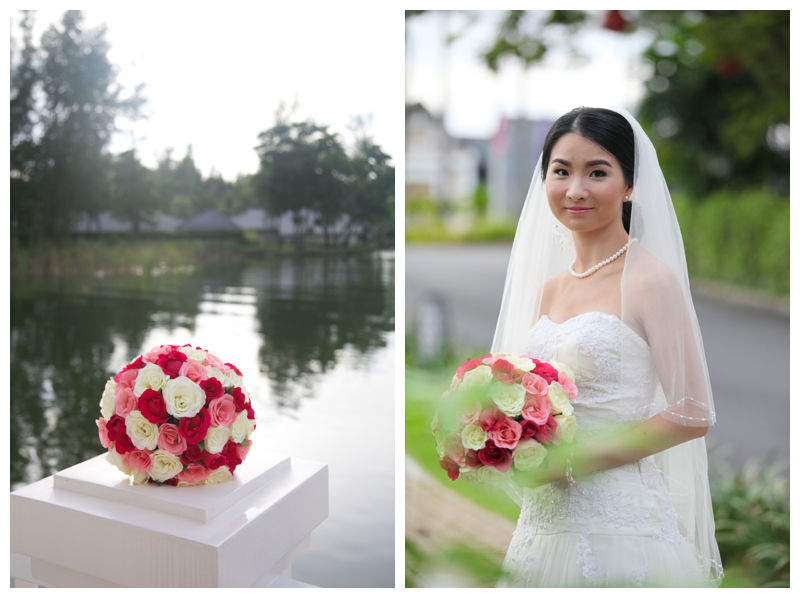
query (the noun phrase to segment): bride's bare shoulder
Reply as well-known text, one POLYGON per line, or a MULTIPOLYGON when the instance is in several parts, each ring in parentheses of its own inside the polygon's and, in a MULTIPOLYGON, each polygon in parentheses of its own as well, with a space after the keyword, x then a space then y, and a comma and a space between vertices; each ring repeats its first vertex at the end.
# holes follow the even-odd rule
POLYGON ((632 255, 633 259, 626 274, 627 284, 633 292, 630 296, 650 303, 654 298, 660 302, 668 299, 674 300, 681 295, 681 284, 672 268, 643 248, 638 247, 632 255))
POLYGON ((550 308, 561 289, 565 281, 566 271, 565 271, 545 281, 542 287, 541 294, 541 298, 539 311, 539 315, 549 313, 550 308))

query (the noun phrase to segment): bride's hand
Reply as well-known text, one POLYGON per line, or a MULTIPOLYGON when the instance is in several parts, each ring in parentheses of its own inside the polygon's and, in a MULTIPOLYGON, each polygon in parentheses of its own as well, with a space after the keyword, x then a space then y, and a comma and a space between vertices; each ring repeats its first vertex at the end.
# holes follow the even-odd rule
POLYGON ((567 466, 574 448, 570 445, 550 445, 548 449, 546 460, 540 467, 527 471, 521 472, 519 471, 515 472, 515 480, 521 487, 534 488, 566 479, 567 466))

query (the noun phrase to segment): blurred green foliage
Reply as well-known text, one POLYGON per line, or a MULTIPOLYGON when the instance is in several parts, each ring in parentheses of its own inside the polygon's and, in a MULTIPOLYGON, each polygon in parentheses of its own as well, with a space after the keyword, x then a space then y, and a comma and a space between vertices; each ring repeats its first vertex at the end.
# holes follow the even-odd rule
MULTIPOLYGON (((726 470, 715 475, 725 464, 716 463, 712 469, 711 488, 717 539, 726 573, 721 587, 789 587, 789 482, 781 466, 762 466, 753 462, 737 473, 726 470)), ((430 474, 441 483, 485 509, 516 522, 520 509, 503 493, 495 488, 449 480, 445 471, 440 466, 431 429, 431 422, 438 399, 447 388, 457 367, 467 359, 486 354, 483 350, 456 356, 450 351, 448 360, 437 360, 426 366, 413 354, 413 342, 407 343, 406 368, 405 437, 407 453, 430 474)), ((493 587, 501 559, 494 561, 463 548, 451 547, 433 556, 425 554, 407 542, 406 551, 406 567, 407 584, 417 584, 423 572, 439 569, 456 574, 472 573, 473 583, 480 587, 493 587), (484 565, 476 566, 482 557, 484 565)), ((463 575, 469 581, 470 575, 463 575)))

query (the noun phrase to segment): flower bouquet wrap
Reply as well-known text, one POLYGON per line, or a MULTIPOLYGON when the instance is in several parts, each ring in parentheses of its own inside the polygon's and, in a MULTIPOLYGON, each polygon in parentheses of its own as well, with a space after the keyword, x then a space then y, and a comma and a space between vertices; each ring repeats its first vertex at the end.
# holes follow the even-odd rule
POLYGON ((221 483, 231 479, 236 467, 243 461, 251 447, 250 436, 257 426, 249 395, 242 381, 241 372, 232 364, 223 362, 215 353, 189 346, 161 345, 138 357, 107 382, 100 403, 102 417, 96 421, 102 446, 108 449, 107 459, 124 473, 131 476, 134 484, 152 483, 184 486, 221 483))
POLYGON ((570 401, 578 395, 572 372, 568 366, 557 362, 545 362, 526 355, 490 354, 480 358, 467 361, 458 368, 448 392, 444 393, 432 424, 441 466, 453 481, 461 477, 466 481, 500 485, 508 483, 515 470, 525 471, 542 466, 548 452, 547 446, 573 442, 577 424, 570 401))

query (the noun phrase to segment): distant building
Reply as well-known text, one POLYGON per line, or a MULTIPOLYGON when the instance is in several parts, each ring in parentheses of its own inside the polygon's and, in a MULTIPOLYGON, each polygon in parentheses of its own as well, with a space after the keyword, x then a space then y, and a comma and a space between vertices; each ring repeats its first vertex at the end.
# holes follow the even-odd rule
POLYGON ((486 141, 458 139, 451 136, 446 131, 441 117, 432 115, 423 105, 418 103, 413 105, 406 105, 406 132, 405 141, 406 163, 405 172, 406 198, 418 195, 429 197, 441 202, 457 203, 472 195, 480 180, 482 164, 485 172, 485 164, 482 160, 487 150, 480 148, 486 141))
POLYGON ((498 132, 489 141, 487 180, 489 203, 488 210, 491 215, 515 219, 519 217, 529 188, 536 163, 541 153, 545 138, 554 121, 533 121, 525 119, 512 119, 502 118, 498 132))
POLYGON ((212 232, 235 231, 242 230, 232 220, 222 215, 214 209, 208 209, 182 222, 178 227, 177 231, 197 231, 212 232))
MULTIPOLYGON (((92 219, 86 214, 82 214, 80 218, 73 227, 73 232, 77 233, 92 234, 117 233, 128 233, 133 231, 133 227, 131 223, 126 221, 121 221, 116 218, 108 211, 99 214, 96 219, 92 219)), ((175 231, 182 222, 182 220, 163 213, 158 213, 154 215, 154 224, 142 222, 140 226, 140 232, 168 232, 175 231)))

